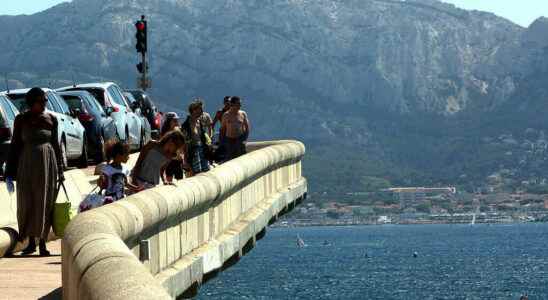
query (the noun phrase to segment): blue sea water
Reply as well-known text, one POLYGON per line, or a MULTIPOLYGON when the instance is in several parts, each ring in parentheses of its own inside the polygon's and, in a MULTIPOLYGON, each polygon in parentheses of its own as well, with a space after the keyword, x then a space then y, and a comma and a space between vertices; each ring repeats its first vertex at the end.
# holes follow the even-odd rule
POLYGON ((474 226, 462 225, 400 225, 341 227, 283 228, 269 229, 265 238, 259 241, 254 249, 234 266, 205 284, 200 290, 198 299, 518 299, 526 291, 531 299, 548 299, 548 224, 483 225, 479 224, 474 226), (297 234, 305 241, 307 246, 299 249, 296 244, 297 234), (418 257, 412 258, 416 250, 418 257), (332 245, 324 245, 326 241, 332 245))

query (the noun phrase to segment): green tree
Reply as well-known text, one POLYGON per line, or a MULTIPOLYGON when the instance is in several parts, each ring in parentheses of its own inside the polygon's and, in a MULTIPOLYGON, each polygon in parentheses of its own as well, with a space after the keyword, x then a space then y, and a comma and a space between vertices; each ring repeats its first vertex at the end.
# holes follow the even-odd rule
POLYGON ((391 185, 390 181, 386 180, 387 179, 371 176, 363 176, 360 181, 363 191, 370 192, 376 192, 382 189, 385 189, 391 187, 391 185))

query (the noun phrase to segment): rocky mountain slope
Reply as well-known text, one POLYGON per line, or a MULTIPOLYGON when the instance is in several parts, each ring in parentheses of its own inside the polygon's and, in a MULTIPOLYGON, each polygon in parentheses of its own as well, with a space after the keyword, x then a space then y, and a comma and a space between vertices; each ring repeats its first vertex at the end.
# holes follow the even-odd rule
POLYGON ((211 111, 227 93, 242 95, 252 118, 255 138, 300 138, 309 146, 308 168, 315 190, 334 191, 360 191, 368 177, 383 177, 397 184, 479 183, 487 176, 502 169, 513 169, 525 179, 531 170, 507 153, 513 151, 492 146, 492 141, 505 134, 524 140, 528 128, 537 132, 535 143, 542 139, 547 123, 541 116, 546 110, 548 70, 548 19, 542 18, 526 29, 489 13, 463 10, 434 0, 282 0, 278 1, 210 0, 74 0, 32 16, 0 16, 0 38, 3 42, 0 58, 0 70, 7 73, 13 86, 34 84, 60 86, 76 81, 115 80, 127 87, 135 86, 137 56, 134 49, 134 22, 143 12, 149 18, 151 66, 154 87, 151 92, 167 107, 183 109, 192 96, 204 96, 211 111))

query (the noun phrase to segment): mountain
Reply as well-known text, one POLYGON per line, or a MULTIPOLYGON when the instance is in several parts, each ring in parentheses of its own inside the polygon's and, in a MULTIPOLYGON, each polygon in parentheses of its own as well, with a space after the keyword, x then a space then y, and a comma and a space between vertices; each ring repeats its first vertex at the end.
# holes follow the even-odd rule
POLYGON ((547 125, 542 115, 547 111, 548 88, 545 83, 548 78, 548 19, 540 18, 527 29, 489 13, 463 10, 435 0, 280 0, 276 1, 212 0, 74 0, 30 16, 0 16, 0 40, 4 41, 0 59, 0 67, 9 77, 13 86, 44 85, 59 86, 78 81, 114 80, 126 87, 135 87, 137 57, 134 46, 134 23, 142 13, 149 19, 149 45, 153 83, 152 93, 166 109, 184 110, 190 98, 197 96, 205 97, 209 111, 216 109, 224 95, 241 95, 252 120, 253 139, 296 138, 304 141, 309 149, 305 168, 313 191, 332 193, 370 189, 368 182, 383 178, 386 184, 419 185, 456 184, 467 187, 484 184, 487 176, 505 171, 513 185, 531 177, 548 178, 542 152, 531 154, 529 144, 542 145, 547 125))

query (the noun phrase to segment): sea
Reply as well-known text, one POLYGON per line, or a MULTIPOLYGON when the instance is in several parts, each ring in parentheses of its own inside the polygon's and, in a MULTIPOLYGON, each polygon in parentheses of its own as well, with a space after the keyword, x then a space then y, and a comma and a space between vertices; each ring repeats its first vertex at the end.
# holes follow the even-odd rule
POLYGON ((527 292, 529 299, 548 299, 548 224, 540 223, 505 225, 392 225, 370 226, 278 228, 269 228, 265 237, 259 241, 255 247, 235 265, 203 285, 197 299, 518 299, 527 292), (307 246, 298 248, 297 237, 302 238, 307 246))

